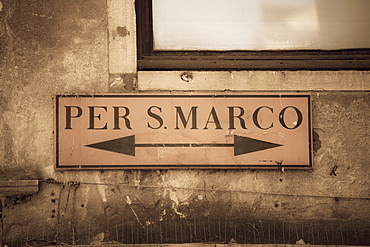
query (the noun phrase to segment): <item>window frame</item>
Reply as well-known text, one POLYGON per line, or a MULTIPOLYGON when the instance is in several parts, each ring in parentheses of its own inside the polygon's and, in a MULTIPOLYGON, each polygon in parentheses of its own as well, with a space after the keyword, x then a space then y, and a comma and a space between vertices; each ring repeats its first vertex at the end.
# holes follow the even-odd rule
POLYGON ((137 67, 139 71, 166 70, 207 70, 211 71, 216 70, 312 70, 370 70, 370 49, 319 50, 294 50, 264 51, 158 51, 154 50, 153 42, 153 31, 152 0, 135 0, 137 35, 137 67))

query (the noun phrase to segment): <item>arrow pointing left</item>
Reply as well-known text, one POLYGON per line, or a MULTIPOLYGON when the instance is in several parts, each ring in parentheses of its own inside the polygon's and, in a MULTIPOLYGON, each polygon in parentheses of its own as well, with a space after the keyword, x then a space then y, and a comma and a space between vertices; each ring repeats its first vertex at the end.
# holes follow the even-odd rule
POLYGON ((134 156, 135 156, 135 137, 136 136, 133 135, 125 137, 110 140, 96 143, 94 144, 86 145, 84 146, 89 147, 104 150, 127 155, 134 156))
POLYGON ((190 147, 234 147, 234 156, 245 154, 277 147, 282 146, 281 144, 272 143, 247 137, 240 136, 234 135, 234 143, 174 143, 150 144, 135 144, 135 135, 130 136, 124 137, 110 140, 87 145, 84 145, 87 147, 104 150, 112 152, 119 153, 132 156, 135 156, 135 148, 138 147, 190 147))

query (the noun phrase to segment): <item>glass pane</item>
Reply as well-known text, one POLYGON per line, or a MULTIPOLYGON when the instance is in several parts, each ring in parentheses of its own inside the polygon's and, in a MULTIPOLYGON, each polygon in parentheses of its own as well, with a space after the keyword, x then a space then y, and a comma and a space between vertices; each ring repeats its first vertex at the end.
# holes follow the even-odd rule
POLYGON ((370 48, 370 0, 153 0, 154 50, 264 50, 331 49, 370 48))

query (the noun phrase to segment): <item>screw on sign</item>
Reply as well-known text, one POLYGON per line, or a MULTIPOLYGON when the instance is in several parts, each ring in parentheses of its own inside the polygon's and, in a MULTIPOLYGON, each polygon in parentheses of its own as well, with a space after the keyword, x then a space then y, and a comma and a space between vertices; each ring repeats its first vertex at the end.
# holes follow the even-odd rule
POLYGON ((138 169, 199 168, 227 168, 312 168, 311 97, 306 94, 235 95, 161 95, 141 94, 113 95, 56 95, 55 108, 55 127, 56 169, 117 169, 134 168, 138 169))

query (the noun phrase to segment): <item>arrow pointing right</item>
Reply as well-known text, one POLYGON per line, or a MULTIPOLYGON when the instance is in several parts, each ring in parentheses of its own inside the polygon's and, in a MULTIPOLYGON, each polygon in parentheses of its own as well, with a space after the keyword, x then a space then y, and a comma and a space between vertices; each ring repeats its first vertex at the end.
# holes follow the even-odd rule
POLYGON ((240 136, 234 135, 234 156, 236 156, 240 155, 254 152, 268 149, 278 147, 284 145, 263 141, 247 137, 240 136))
POLYGON ((98 149, 133 156, 135 156, 135 148, 138 147, 203 147, 234 147, 234 156, 260 151, 277 147, 282 146, 281 144, 278 144, 259 140, 247 137, 240 136, 234 135, 234 144, 228 143, 224 144, 210 143, 174 143, 152 144, 135 144, 135 135, 110 140, 87 145, 84 146, 98 149))

